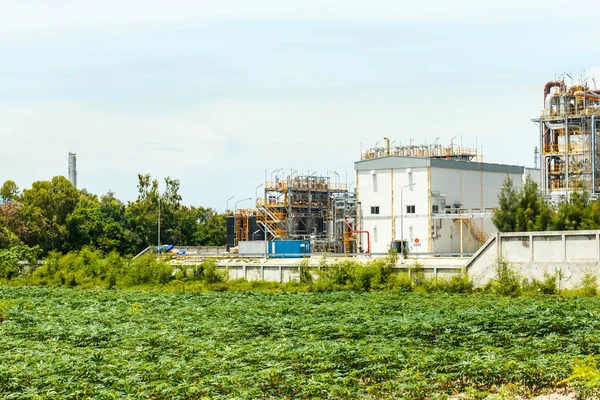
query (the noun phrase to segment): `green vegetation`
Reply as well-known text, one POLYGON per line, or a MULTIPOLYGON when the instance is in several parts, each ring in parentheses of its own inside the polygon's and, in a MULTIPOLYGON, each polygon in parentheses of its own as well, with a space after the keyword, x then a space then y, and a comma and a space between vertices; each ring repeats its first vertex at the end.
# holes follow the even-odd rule
POLYGON ((49 181, 38 181, 21 193, 13 181, 6 181, 0 189, 0 250, 18 248, 22 246, 37 247, 44 255, 54 251, 64 253, 88 248, 106 253, 116 252, 121 255, 136 254, 152 243, 157 243, 157 228, 159 197, 161 210, 161 242, 166 243, 206 246, 225 246, 225 215, 216 213, 214 209, 181 205, 180 181, 166 177, 164 194, 159 194, 157 180, 153 180, 150 175, 140 175, 138 177, 138 197, 136 201, 125 204, 109 193, 100 197, 75 188, 65 177, 56 177, 49 181))
MULTIPOLYGON (((554 389, 556 383, 572 375, 571 360, 600 353, 600 298, 564 298, 553 296, 509 298, 492 295, 470 295, 411 293, 399 291, 360 292, 348 291, 321 293, 210 292, 198 294, 159 291, 77 290, 62 288, 0 287, 0 396, 8 398, 276 398, 352 398, 445 399, 461 393, 474 400, 495 392, 509 398, 518 394, 528 395, 554 389)), ((577 384, 571 388, 589 396, 592 389, 577 384)))
POLYGON ((498 196, 499 206, 493 218, 493 222, 500 232, 519 232, 557 230, 575 230, 600 229, 600 200, 590 201, 589 194, 583 190, 573 192, 568 201, 564 201, 555 208, 551 207, 540 191, 536 182, 527 177, 522 187, 517 189, 510 178, 507 178, 498 196))
POLYGON ((87 248, 65 254, 52 252, 38 263, 40 249, 22 246, 0 251, 0 283, 16 286, 58 286, 88 289, 123 289, 138 288, 176 291, 183 290, 192 292, 266 290, 272 292, 327 292, 343 290, 373 291, 436 292, 463 294, 482 292, 508 297, 548 295, 556 295, 594 297, 598 290, 598 276, 592 271, 588 271, 576 289, 566 290, 558 286, 562 278, 562 271, 546 274, 542 280, 530 282, 518 273, 503 259, 497 260, 495 278, 482 288, 474 288, 472 281, 465 272, 449 276, 426 274, 422 265, 415 261, 401 272, 393 268, 398 263, 398 256, 395 252, 384 258, 374 259, 368 262, 359 262, 350 258, 329 260, 323 257, 317 267, 310 265, 307 259, 299 261, 296 281, 281 284, 274 282, 247 281, 243 279, 229 280, 228 270, 217 267, 217 259, 207 259, 196 265, 173 265, 168 258, 159 259, 149 254, 134 259, 119 256, 115 251, 105 256, 101 251, 87 248))

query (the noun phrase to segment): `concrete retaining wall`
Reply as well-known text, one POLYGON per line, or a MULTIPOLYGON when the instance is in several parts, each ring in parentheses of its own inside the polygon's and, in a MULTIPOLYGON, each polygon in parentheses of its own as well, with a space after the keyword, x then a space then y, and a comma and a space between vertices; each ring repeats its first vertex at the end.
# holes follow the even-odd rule
MULTIPOLYGON (((299 268, 300 262, 311 269, 313 275, 317 275, 319 269, 328 268, 334 263, 348 260, 348 258, 327 258, 325 264, 322 257, 317 258, 293 259, 246 259, 240 258, 222 259, 218 261, 217 266, 223 271, 227 271, 230 279, 264 280, 283 283, 291 281, 299 281, 299 268)), ((414 267, 415 263, 421 264, 426 275, 446 278, 463 272, 468 259, 462 258, 430 258, 428 259, 416 259, 400 260, 394 269, 394 273, 407 272, 414 267)), ((173 262, 182 268, 193 263, 191 259, 178 259, 173 262)), ((364 263, 374 260, 365 256, 364 258, 352 258, 349 260, 364 263)))
POLYGON ((598 268, 600 264, 600 230, 592 231, 560 231, 538 232, 500 233, 489 239, 486 243, 471 259, 467 264, 467 270, 473 279, 476 285, 481 286, 496 276, 496 262, 500 256, 510 264, 526 278, 530 281, 544 279, 545 274, 558 274, 562 277, 559 283, 562 288, 574 288, 580 285, 582 278, 587 275, 593 275, 598 276, 598 268))

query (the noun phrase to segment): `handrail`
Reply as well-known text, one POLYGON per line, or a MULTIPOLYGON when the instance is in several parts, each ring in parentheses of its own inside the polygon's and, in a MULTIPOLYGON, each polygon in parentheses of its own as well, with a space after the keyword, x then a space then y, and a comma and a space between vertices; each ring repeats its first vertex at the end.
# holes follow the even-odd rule
POLYGON ((149 246, 143 250, 135 256, 132 258, 135 259, 141 256, 151 250, 152 246, 149 246))
POLYGON ((351 231, 353 233, 366 233, 367 235, 367 245, 368 245, 367 249, 366 254, 370 254, 370 234, 368 231, 364 230, 354 230, 350 224, 349 223, 347 219, 344 220, 344 221, 347 226, 351 231))

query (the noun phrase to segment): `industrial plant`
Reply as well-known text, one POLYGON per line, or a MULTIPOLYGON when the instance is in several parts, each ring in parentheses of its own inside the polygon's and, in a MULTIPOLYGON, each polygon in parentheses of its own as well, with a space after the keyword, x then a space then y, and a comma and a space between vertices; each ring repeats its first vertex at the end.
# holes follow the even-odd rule
POLYGON ((229 210, 227 224, 227 248, 242 255, 301 256, 311 253, 365 254, 385 254, 391 249, 413 253, 466 255, 474 252, 496 231, 491 219, 497 204, 497 197, 505 179, 509 176, 518 187, 527 175, 539 180, 539 171, 519 166, 484 163, 476 148, 466 148, 456 145, 416 145, 391 147, 389 138, 385 138, 388 146, 368 148, 355 163, 356 187, 350 192, 347 185, 333 182, 331 177, 316 175, 295 175, 281 176, 276 171, 273 180, 264 181, 264 196, 256 199, 256 208, 229 210))
POLYGON ((413 254, 432 255, 472 255, 497 231, 491 220, 498 205, 498 195, 507 177, 518 187, 529 177, 538 182, 543 192, 552 203, 568 199, 573 190, 586 189, 595 198, 600 191, 600 147, 598 143, 600 107, 600 90, 591 90, 586 84, 566 85, 564 81, 554 80, 544 86, 543 109, 539 118, 532 119, 539 125, 539 148, 535 152, 536 168, 484 162, 477 148, 467 148, 452 142, 448 145, 440 144, 393 146, 389 138, 384 138, 386 145, 373 147, 362 153, 355 163, 355 186, 353 190, 329 177, 317 174, 280 176, 280 170, 274 171, 274 179, 264 181, 264 196, 256 199, 255 208, 228 210, 227 248, 241 255, 278 256, 304 256, 311 253, 364 254, 386 254, 392 249, 413 254))
POLYGON ((539 126, 541 180, 543 191, 551 201, 556 202, 566 199, 573 190, 585 189, 595 198, 600 191, 600 179, 599 162, 600 154, 598 136, 600 132, 600 125, 598 121, 600 114, 600 90, 592 90, 585 84, 568 86, 562 81, 549 81, 544 88, 544 108, 539 118, 533 119, 539 126))
POLYGON ((329 176, 309 175, 291 175, 284 177, 276 174, 274 180, 264 182, 264 197, 256 199, 256 209, 237 209, 230 213, 227 224, 227 248, 239 246, 240 253, 258 253, 266 251, 272 254, 278 253, 277 248, 284 241, 297 244, 297 248, 282 247, 281 251, 288 252, 310 249, 314 252, 359 253, 357 232, 354 223, 357 213, 356 193, 349 193, 346 184, 334 183, 329 176), (272 242, 271 247, 260 242, 272 242))

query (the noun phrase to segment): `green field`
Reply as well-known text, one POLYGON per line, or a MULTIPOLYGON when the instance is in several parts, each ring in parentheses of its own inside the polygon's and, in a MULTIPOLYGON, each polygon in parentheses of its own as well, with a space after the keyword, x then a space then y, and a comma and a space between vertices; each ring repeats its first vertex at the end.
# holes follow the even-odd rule
POLYGON ((385 292, 284 293, 236 292, 191 294, 150 291, 75 290, 58 288, 28 288, 0 287, 0 397, 6 398, 254 398, 372 398, 441 399, 461 393, 471 398, 484 397, 485 393, 525 393, 549 389, 571 374, 572 360, 600 352, 600 298, 525 297, 512 299, 486 295, 461 295, 385 292))

